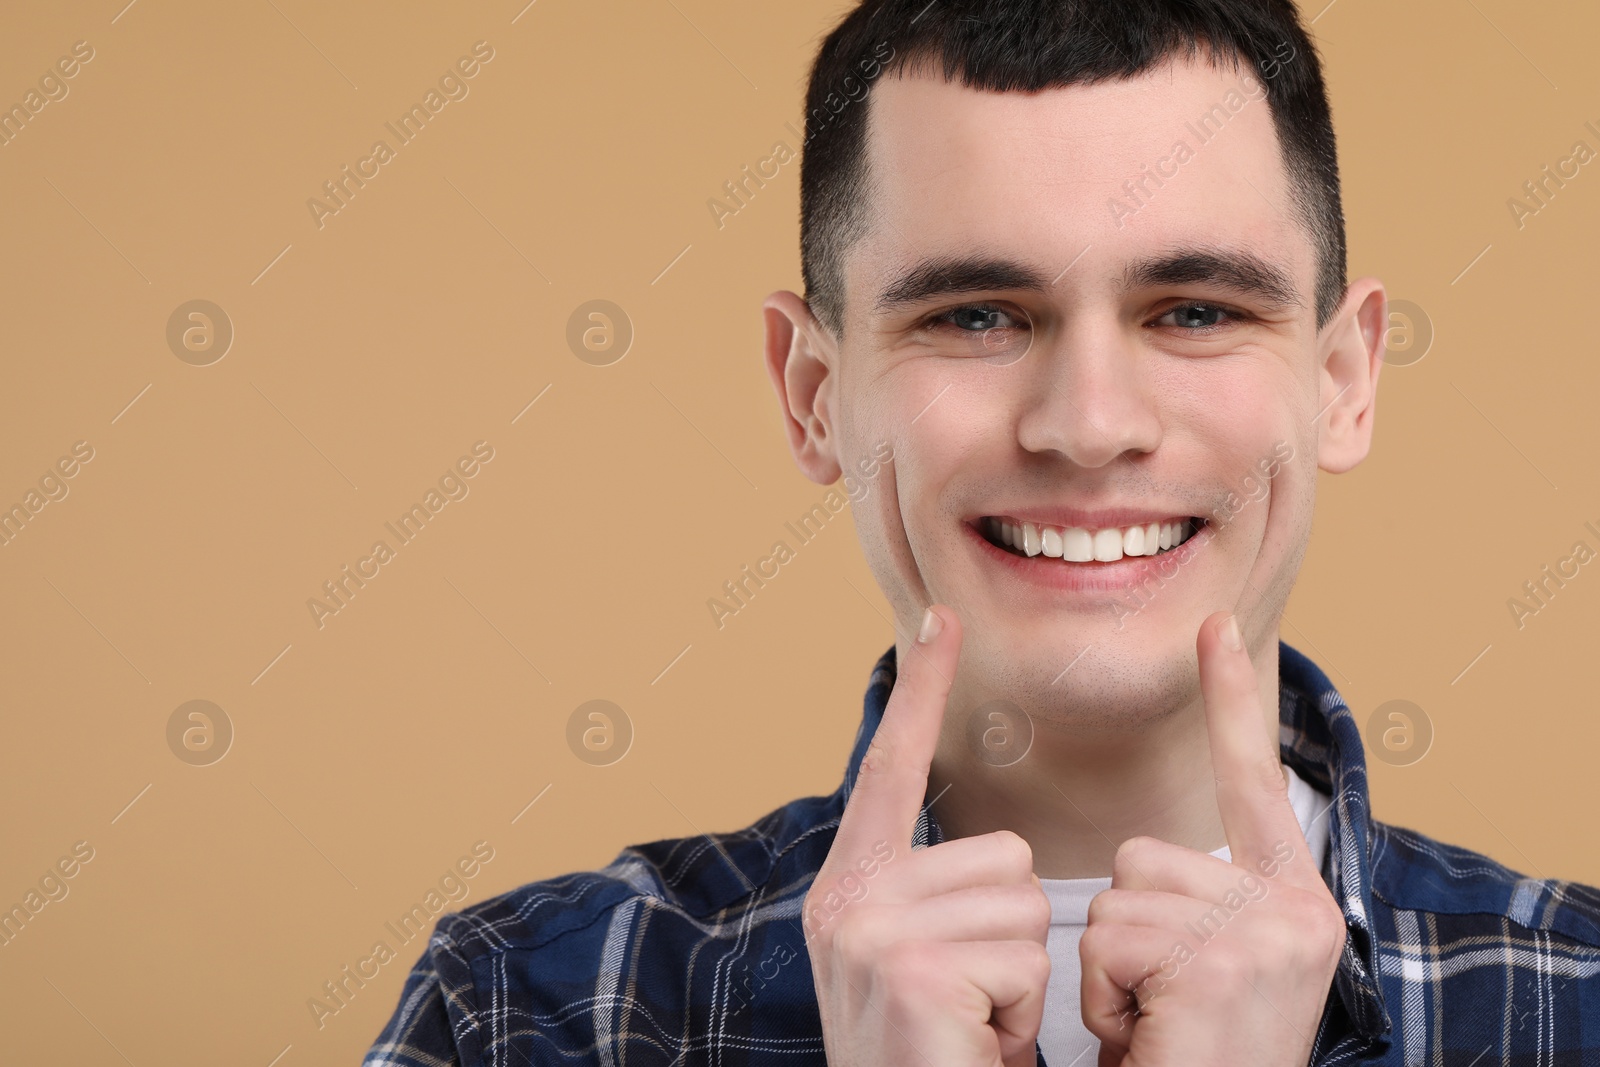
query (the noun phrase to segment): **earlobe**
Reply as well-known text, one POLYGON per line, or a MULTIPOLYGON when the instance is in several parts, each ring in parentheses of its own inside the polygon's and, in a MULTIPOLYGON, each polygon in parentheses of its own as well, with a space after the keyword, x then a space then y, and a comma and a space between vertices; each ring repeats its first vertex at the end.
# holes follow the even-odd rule
POLYGON ((1384 359, 1388 326, 1386 293, 1378 278, 1361 278, 1351 284, 1333 319, 1326 325, 1318 344, 1320 393, 1318 427, 1318 467, 1330 473, 1342 473, 1356 466, 1370 450, 1375 418, 1375 392, 1384 359))
POLYGON ((786 436, 798 467, 811 481, 831 485, 842 473, 836 454, 836 434, 834 424, 834 394, 837 383, 838 352, 835 345, 812 313, 805 300, 789 290, 772 293, 763 303, 765 330, 764 358, 768 376, 777 396, 786 436))

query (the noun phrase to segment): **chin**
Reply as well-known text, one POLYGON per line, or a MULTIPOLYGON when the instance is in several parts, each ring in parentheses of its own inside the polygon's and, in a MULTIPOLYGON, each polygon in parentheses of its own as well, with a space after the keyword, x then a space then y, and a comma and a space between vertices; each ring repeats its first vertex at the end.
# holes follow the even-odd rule
POLYGON ((1010 700, 1038 722, 1053 723, 1066 728, 1127 730, 1159 721, 1192 701, 1199 691, 1193 632, 1179 621, 1176 602, 1163 605, 1153 604, 1141 616, 1139 625, 1120 630, 1109 612, 1098 618, 1061 617, 1051 622, 1010 618, 998 625, 966 617, 960 667, 965 683, 960 697, 952 696, 953 711, 957 699, 974 706, 996 699, 1010 700))

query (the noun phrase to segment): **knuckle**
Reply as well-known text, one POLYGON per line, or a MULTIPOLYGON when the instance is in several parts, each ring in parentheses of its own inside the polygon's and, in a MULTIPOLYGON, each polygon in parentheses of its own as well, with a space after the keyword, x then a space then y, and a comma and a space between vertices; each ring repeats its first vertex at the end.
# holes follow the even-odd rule
POLYGON ((1018 906, 1021 917, 1030 932, 1036 934, 1047 934, 1052 916, 1051 904, 1047 895, 1040 888, 1030 884, 1019 888, 1023 894, 1018 906))
POLYGON ((1119 891, 1114 889, 1106 889, 1096 894, 1090 901, 1087 911, 1087 921, 1089 925, 1100 924, 1110 921, 1115 913, 1118 902, 1116 895, 1119 891))
POLYGON ((1326 894, 1298 893, 1286 898, 1283 912, 1287 925, 1297 932, 1302 941, 1321 950, 1318 955, 1341 952, 1347 932, 1343 914, 1331 897, 1324 899, 1326 894))
POLYGON ((882 949, 878 932, 882 925, 862 915, 860 910, 853 910, 842 915, 838 922, 830 926, 826 941, 833 955, 852 969, 857 969, 859 965, 875 958, 882 949))
POLYGON ((1123 881, 1130 875, 1136 873, 1142 863, 1148 863, 1152 858, 1152 851, 1159 846, 1155 839, 1147 836, 1135 836, 1126 839, 1118 845, 1113 858, 1113 871, 1118 881, 1123 881))
POLYGON ((906 755, 904 746, 880 730, 873 738, 862 760, 847 808, 859 803, 869 806, 876 805, 879 792, 892 782, 917 776, 925 781, 931 769, 931 759, 917 762, 906 755))
POLYGON ((802 925, 809 939, 814 939, 818 944, 827 945, 836 941, 841 931, 858 925, 866 903, 861 895, 842 892, 837 877, 819 875, 808 891, 803 903, 802 925))
POLYGON ((847 920, 827 926, 825 933, 818 937, 819 944, 827 945, 830 955, 845 964, 846 969, 862 956, 861 947, 854 924, 847 920))
POLYGON ((879 730, 874 736, 860 764, 858 774, 858 787, 861 782, 868 781, 879 776, 894 765, 894 746, 883 730, 879 730))
POLYGON ((1019 953, 1021 966, 1030 979, 1029 985, 1035 988, 1043 988, 1046 984, 1051 971, 1051 961, 1046 947, 1036 942, 1022 942, 1022 947, 1019 953))
POLYGON ((1310 920, 1307 928, 1314 931, 1314 942, 1322 948, 1320 955, 1321 961, 1337 961, 1342 955, 1348 935, 1348 931, 1342 911, 1331 901, 1317 909, 1316 915, 1310 920))
POLYGON ((1108 934, 1109 927, 1102 925, 1089 925, 1084 930, 1079 940, 1079 957, 1085 971, 1087 971, 1091 962, 1103 958, 1107 948, 1106 942, 1109 936, 1114 939, 1115 933, 1108 934))
POLYGON ((1288 787, 1282 764, 1276 752, 1264 751, 1254 763, 1252 770, 1262 791, 1269 797, 1275 800, 1280 799, 1287 803, 1288 797, 1288 787))
POLYGON ((1117 858, 1136 858, 1142 855, 1147 855, 1156 840, 1146 835, 1137 835, 1125 839, 1118 846, 1116 852, 1117 858))
POLYGON ((1007 873, 1025 875, 1032 873, 1033 860, 1031 847, 1023 837, 1009 829, 1001 829, 993 832, 989 835, 994 844, 997 855, 997 861, 1007 873))
POLYGON ((802 927, 808 938, 818 936, 822 927, 815 917, 820 902, 814 890, 807 893, 802 902, 802 927))

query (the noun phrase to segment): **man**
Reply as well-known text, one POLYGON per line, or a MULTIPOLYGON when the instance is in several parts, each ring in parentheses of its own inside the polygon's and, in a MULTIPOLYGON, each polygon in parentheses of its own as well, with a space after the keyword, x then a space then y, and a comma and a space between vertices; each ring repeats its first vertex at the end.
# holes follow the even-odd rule
POLYGON ((441 920, 368 1064, 693 1063, 1237 1065, 1600 1063, 1600 890, 1521 876, 1486 858, 1371 819, 1359 731, 1325 674, 1278 638, 1278 623, 1310 535, 1316 473, 1348 471, 1369 451, 1388 313, 1375 278, 1347 281, 1334 135, 1317 57, 1287 0, 866 0, 825 40, 811 75, 801 187, 805 298, 779 291, 766 300, 766 358, 797 464, 815 482, 871 477, 854 515, 868 561, 895 614, 897 640, 875 666, 845 780, 832 796, 798 799, 742 831, 633 846, 607 868, 535 883, 441 920))

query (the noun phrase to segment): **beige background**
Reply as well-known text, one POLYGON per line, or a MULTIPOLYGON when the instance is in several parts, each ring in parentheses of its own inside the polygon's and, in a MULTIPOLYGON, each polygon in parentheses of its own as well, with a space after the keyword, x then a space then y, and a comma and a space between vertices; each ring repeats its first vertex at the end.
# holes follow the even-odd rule
MULTIPOLYGON (((5 387, 0 390, 0 504, 16 503, 80 439, 95 456, 0 554, 3 625, 0 904, 16 904, 78 840, 95 856, 0 954, 1 1060, 43 1064, 351 1064, 389 1016, 418 940, 319 1029, 306 1003, 479 842, 494 848, 467 900, 610 859, 626 843, 739 827, 787 800, 838 784, 870 665, 893 637, 849 524, 831 526, 719 632, 705 602, 824 494, 791 466, 759 355, 762 296, 799 283, 796 162, 718 230, 706 201, 799 125, 810 54, 846 4, 671 0, 334 6, 291 0, 223 5, 113 0, 3 16, 0 103, 17 101, 80 39, 96 54, 0 155, 5 387), (495 458, 321 630, 305 604, 480 439, 495 458), (481 39, 495 57, 320 230, 305 204, 481 39), (637 736, 620 763, 586 766, 565 741, 572 709, 599 697, 625 708, 637 736), (167 318, 191 298, 220 304, 237 334, 219 363, 192 367, 167 348, 167 318), (621 362, 592 367, 567 348, 568 317, 592 298, 623 307, 636 334, 621 362), (236 732, 225 759, 193 767, 167 747, 168 718, 194 698, 219 704, 236 732)), ((1326 667, 1360 717, 1391 698, 1415 701, 1434 724, 1433 748, 1412 766, 1373 765, 1377 813, 1539 875, 1600 882, 1593 828, 1595 645, 1600 579, 1586 568, 1519 632, 1505 602, 1600 522, 1593 291, 1600 174, 1589 165, 1519 231, 1505 202, 1600 123, 1599 16, 1492 0, 1406 4, 1340 0, 1317 17, 1341 143, 1353 276, 1374 272, 1430 318, 1437 335, 1425 359, 1384 371, 1374 455, 1351 475, 1324 479, 1314 538, 1283 635, 1326 667)))

